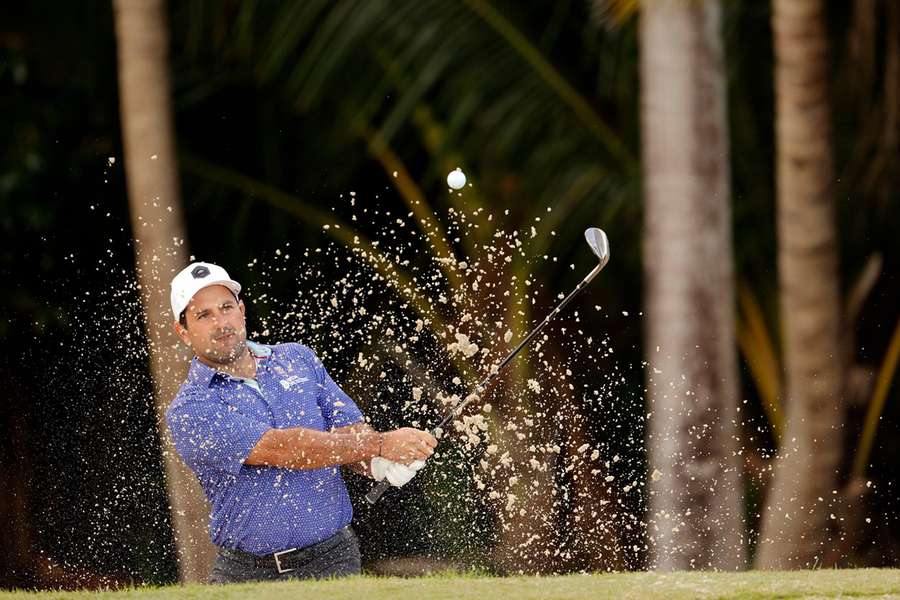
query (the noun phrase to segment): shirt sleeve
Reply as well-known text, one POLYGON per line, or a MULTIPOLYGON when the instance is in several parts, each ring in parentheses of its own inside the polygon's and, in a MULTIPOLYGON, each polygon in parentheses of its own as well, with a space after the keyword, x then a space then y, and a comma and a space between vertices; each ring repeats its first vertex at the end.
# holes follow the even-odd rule
POLYGON ((362 422, 364 418, 362 413, 355 403, 334 381, 330 376, 322 363, 311 349, 304 346, 299 346, 313 366, 319 387, 317 401, 321 409, 325 424, 325 430, 328 431, 362 422))
POLYGON ((266 431, 270 429, 270 425, 246 416, 214 398, 201 397, 189 399, 172 407, 167 413, 167 422, 177 451, 188 466, 196 473, 213 468, 237 476, 244 461, 266 431))

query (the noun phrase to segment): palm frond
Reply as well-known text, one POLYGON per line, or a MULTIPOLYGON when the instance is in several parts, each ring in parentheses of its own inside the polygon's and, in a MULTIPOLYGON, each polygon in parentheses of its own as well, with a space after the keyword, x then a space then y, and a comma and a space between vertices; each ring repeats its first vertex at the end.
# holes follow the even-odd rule
MULTIPOLYGON (((428 171, 435 180, 445 165, 445 152, 478 160, 495 171, 515 170, 532 198, 560 197, 585 164, 607 164, 611 179, 596 189, 634 193, 621 184, 633 175, 637 160, 619 134, 609 126, 595 107, 599 102, 571 83, 556 64, 497 6, 483 0, 449 3, 438 0, 410 0, 401 2, 340 0, 270 5, 240 2, 234 20, 244 30, 250 22, 256 27, 256 53, 244 61, 263 86, 274 86, 302 110, 337 99, 364 117, 388 144, 410 127, 421 104, 430 106, 434 119, 447 124, 440 147, 432 147, 428 171), (241 11, 253 12, 253 18, 240 16, 241 11), (571 161, 573 155, 583 159, 576 165, 571 161)), ((604 46, 593 39, 586 49, 596 60, 604 57, 604 46)))
POLYGON ((881 274, 883 262, 883 259, 880 253, 874 253, 867 259, 863 268, 850 290, 846 301, 845 316, 845 322, 851 327, 856 321, 863 305, 881 274))
POLYGON ((622 27, 638 13, 640 3, 639 0, 590 0, 591 12, 591 18, 594 23, 609 30, 614 30, 622 27))
POLYGON ((295 216, 303 222, 321 229, 348 249, 358 248, 363 259, 394 289, 398 296, 405 299, 422 316, 431 320, 437 330, 443 330, 446 326, 439 315, 430 310, 429 306, 419 294, 415 293, 416 287, 410 277, 395 265, 395 261, 381 251, 361 233, 335 216, 270 185, 243 174, 189 155, 181 155, 180 162, 182 168, 195 175, 241 191, 251 198, 259 198, 272 206, 295 216))
POLYGON ((622 167, 634 167, 635 161, 618 136, 603 122, 587 101, 561 74, 525 36, 488 2, 481 0, 465 0, 466 5, 479 15, 487 23, 501 35, 507 42, 526 62, 531 68, 564 102, 587 128, 604 146, 622 167))
POLYGON ((779 399, 782 387, 780 364, 760 306, 754 294, 746 284, 740 283, 738 287, 738 297, 741 310, 737 325, 736 332, 739 347, 747 362, 753 380, 759 394, 763 408, 773 432, 776 444, 780 443, 784 425, 784 413, 779 399))
MULTIPOLYGON (((432 211, 420 187, 416 184, 402 160, 395 154, 377 132, 372 131, 368 124, 360 120, 357 126, 358 130, 365 141, 370 152, 383 167, 386 173, 392 176, 392 180, 402 199, 415 218, 415 222, 430 244, 434 245, 436 255, 441 258, 456 258, 455 253, 448 243, 446 235, 440 222, 432 211)), ((452 287, 458 291, 462 285, 462 280, 455 266, 442 260, 441 267, 452 287)))
POLYGON ((875 388, 867 410, 858 448, 855 453, 852 471, 853 477, 862 477, 865 472, 871 453, 878 427, 880 423, 890 388, 900 363, 900 319, 898 319, 883 361, 877 375, 875 388))

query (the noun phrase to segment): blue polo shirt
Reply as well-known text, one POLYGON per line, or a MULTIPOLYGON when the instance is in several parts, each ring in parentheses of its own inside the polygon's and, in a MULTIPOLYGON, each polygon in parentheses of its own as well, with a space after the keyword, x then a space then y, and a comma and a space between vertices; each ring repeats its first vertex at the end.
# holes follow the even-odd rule
POLYGON ((362 422, 363 415, 355 404, 334 382, 311 349, 298 344, 262 345, 247 341, 257 361, 256 381, 231 377, 193 359, 187 378, 167 410, 167 421, 177 452, 196 475, 212 506, 209 530, 214 545, 261 555, 290 548, 303 547, 328 539, 352 520, 352 506, 338 466, 309 470, 247 465, 243 462, 265 432, 271 428, 301 427, 325 431, 362 422))

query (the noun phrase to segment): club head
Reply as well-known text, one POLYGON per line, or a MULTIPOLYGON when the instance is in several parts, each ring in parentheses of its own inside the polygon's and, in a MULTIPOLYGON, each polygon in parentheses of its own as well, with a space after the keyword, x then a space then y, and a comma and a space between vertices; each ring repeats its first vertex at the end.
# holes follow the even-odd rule
POLYGON ((597 256, 600 262, 600 268, 604 267, 608 261, 610 256, 610 252, 608 239, 604 231, 596 227, 592 227, 585 230, 585 237, 594 254, 597 256))

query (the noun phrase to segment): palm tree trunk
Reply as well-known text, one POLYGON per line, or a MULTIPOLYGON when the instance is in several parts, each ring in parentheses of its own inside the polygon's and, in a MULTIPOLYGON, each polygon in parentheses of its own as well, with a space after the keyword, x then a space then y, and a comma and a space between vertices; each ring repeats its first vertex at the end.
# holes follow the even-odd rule
POLYGON ((648 444, 650 456, 650 537, 653 542, 651 565, 660 570, 691 569, 736 570, 745 566, 737 417, 737 374, 734 324, 735 317, 730 205, 729 156, 720 5, 718 1, 653 0, 642 4, 640 28, 644 183, 644 265, 648 393, 651 413, 648 444))
POLYGON ((795 568, 816 565, 828 541, 829 502, 836 487, 837 470, 841 456, 843 371, 841 366, 838 246, 832 189, 834 178, 830 139, 829 70, 828 37, 823 3, 818 0, 774 0, 772 20, 776 63, 777 190, 779 250, 778 254, 786 377, 786 427, 762 524, 756 564, 761 568, 795 568))
POLYGON ((117 42, 121 116, 129 200, 135 249, 135 262, 142 294, 156 409, 162 444, 166 478, 182 581, 200 581, 207 577, 212 563, 213 548, 206 532, 208 513, 207 504, 195 478, 179 460, 168 435, 164 435, 166 406, 174 396, 185 373, 186 357, 177 351, 178 341, 172 329, 173 318, 168 309, 168 284, 172 276, 186 264, 185 233, 179 195, 167 59, 168 37, 163 0, 114 0, 117 42))

